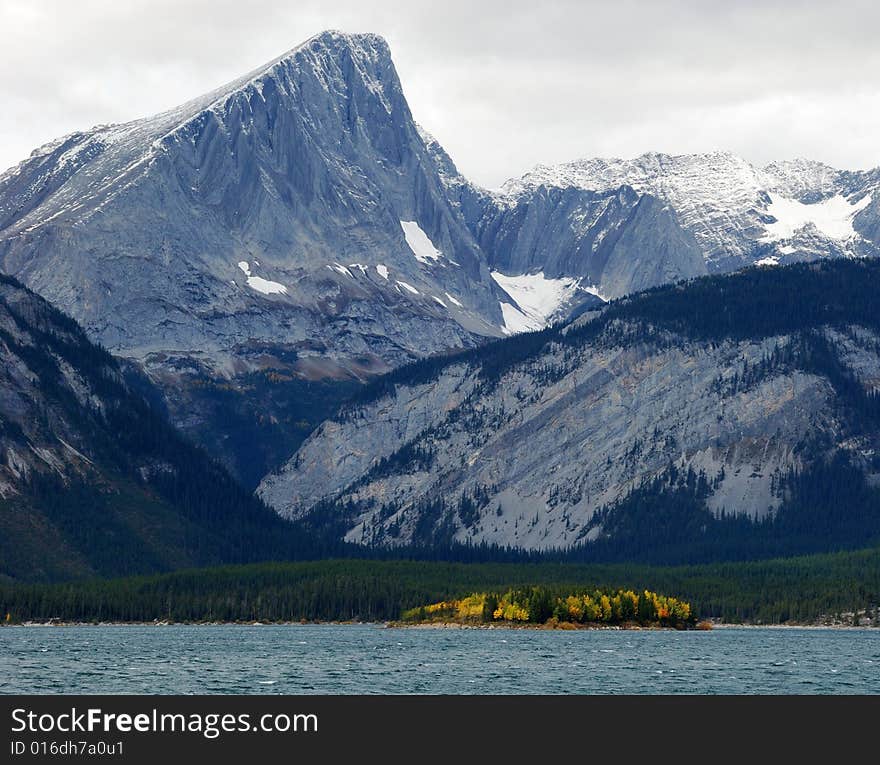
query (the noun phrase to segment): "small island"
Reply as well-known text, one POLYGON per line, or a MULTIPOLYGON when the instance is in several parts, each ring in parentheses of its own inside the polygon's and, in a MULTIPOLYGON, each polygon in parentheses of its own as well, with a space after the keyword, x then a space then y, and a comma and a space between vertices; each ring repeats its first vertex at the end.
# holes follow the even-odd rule
POLYGON ((543 587, 533 586, 507 590, 503 594, 491 592, 475 593, 457 600, 446 600, 405 610, 401 615, 401 625, 436 625, 534 627, 553 629, 575 629, 613 627, 628 629, 655 628, 687 629, 708 627, 706 622, 698 623, 690 604, 682 600, 646 590, 640 593, 629 590, 578 590, 570 592, 560 592, 543 587))

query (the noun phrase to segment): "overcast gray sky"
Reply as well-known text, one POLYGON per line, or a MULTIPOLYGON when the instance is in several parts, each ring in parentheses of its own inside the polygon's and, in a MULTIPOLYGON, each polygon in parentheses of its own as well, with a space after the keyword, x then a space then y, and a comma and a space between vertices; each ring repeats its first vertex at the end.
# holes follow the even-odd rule
POLYGON ((880 3, 855 0, 816 2, 791 0, 570 2, 565 0, 405 2, 375 0, 0 0, 0 170, 17 162, 37 146, 59 135, 99 123, 125 121, 166 109, 243 74, 325 28, 378 32, 387 38, 415 118, 438 138, 466 176, 492 187, 540 162, 553 163, 589 156, 633 156, 646 151, 677 153, 729 149, 758 164, 802 155, 847 169, 880 166, 880 3))

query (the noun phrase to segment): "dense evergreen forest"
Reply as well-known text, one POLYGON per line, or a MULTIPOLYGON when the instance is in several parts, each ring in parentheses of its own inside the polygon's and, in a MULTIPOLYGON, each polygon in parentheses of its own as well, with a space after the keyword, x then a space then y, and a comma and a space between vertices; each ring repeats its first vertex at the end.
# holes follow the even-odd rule
POLYGON ((113 580, 97 580, 46 585, 0 583, 0 609, 12 623, 28 620, 113 621, 207 621, 398 620, 404 611, 428 603, 463 598, 475 592, 500 592, 543 585, 556 594, 586 591, 650 590, 671 593, 689 603, 696 617, 718 617, 730 622, 804 622, 857 611, 880 625, 880 549, 770 560, 673 567, 625 565, 542 563, 461 563, 412 561, 336 560, 223 567, 113 580))
POLYGON ((669 332, 694 340, 718 342, 728 339, 761 339, 782 334, 801 333, 827 326, 843 328, 854 323, 880 332, 880 259, 837 259, 775 268, 752 268, 731 274, 703 277, 676 284, 661 286, 613 301, 601 310, 569 325, 564 323, 536 332, 517 335, 458 353, 434 356, 405 365, 367 384, 353 395, 347 410, 382 397, 399 385, 416 385, 436 380, 446 367, 458 363, 479 365, 484 380, 495 381, 515 365, 539 357, 551 343, 567 347, 578 347, 597 342, 670 342, 669 332))

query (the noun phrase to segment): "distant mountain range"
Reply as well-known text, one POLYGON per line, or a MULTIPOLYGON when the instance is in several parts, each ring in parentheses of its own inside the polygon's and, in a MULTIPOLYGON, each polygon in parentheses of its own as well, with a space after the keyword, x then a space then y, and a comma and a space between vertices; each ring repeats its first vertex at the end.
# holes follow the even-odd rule
MULTIPOLYGON (((877 255, 880 218, 880 171, 853 172, 839 171, 817 162, 801 160, 774 163, 759 169, 731 153, 717 152, 709 154, 677 156, 650 153, 632 160, 586 159, 555 167, 538 167, 519 179, 506 182, 500 198, 519 206, 552 189, 580 190, 607 194, 628 186, 638 194, 654 196, 670 209, 681 228, 694 239, 706 273, 727 272, 758 263, 771 264, 799 262, 820 257, 877 255)), ((626 284, 615 293, 609 283, 604 290, 616 297, 628 291, 626 284)))
POLYGON ((632 160, 587 160, 536 169, 490 193, 463 179, 438 143, 414 123, 385 41, 377 36, 325 32, 235 82, 156 117, 74 133, 45 146, 0 177, 0 265, 75 318, 110 350, 154 368, 178 370, 189 363, 226 377, 280 363, 300 375, 371 374, 431 353, 458 348, 562 318, 584 301, 613 298, 670 281, 762 263, 783 263, 819 257, 877 255, 880 236, 880 172, 844 172, 803 160, 758 168, 725 153, 674 157, 655 153, 632 160))
MULTIPOLYGON (((253 489, 285 515, 306 515, 327 497, 402 508, 433 495, 426 478, 398 472, 401 450, 418 461, 436 452, 431 432, 478 394, 482 353, 519 353, 536 341, 501 338, 557 325, 581 326, 608 302, 658 286, 753 267, 880 255, 880 171, 846 172, 808 161, 780 162, 759 169, 728 153, 587 160, 536 169, 492 192, 463 178, 438 142, 414 121, 385 41, 376 35, 325 32, 234 82, 161 115, 63 136, 0 175, 0 271, 15 277, 78 322, 90 340, 114 353, 119 385, 221 461, 247 491, 253 489), (339 428, 347 443, 333 441, 336 408, 369 380, 416 360, 472 352, 425 388, 407 385, 386 401, 389 411, 361 409, 373 429, 339 428), (305 437, 330 417, 301 450, 305 437)), ((795 348, 796 327, 784 334, 737 340, 736 347, 646 346, 635 336, 615 346, 565 351, 564 365, 549 345, 509 382, 514 392, 486 402, 501 424, 514 411, 527 420, 524 401, 546 401, 558 384, 575 386, 560 414, 589 418, 597 446, 579 441, 584 452, 560 451, 547 430, 534 435, 549 440, 507 492, 512 507, 534 507, 540 518, 531 529, 445 524, 446 538, 547 548, 602 535, 595 513, 611 507, 661 468, 632 456, 626 470, 618 463, 647 433, 622 427, 618 418, 636 416, 676 441, 661 456, 675 465, 741 471, 713 488, 712 508, 731 505, 760 516, 779 504, 777 478, 805 463, 796 456, 797 438, 840 430, 822 423, 829 394, 818 381, 792 373, 781 387, 724 409, 725 424, 710 428, 710 410, 725 398, 723 380, 762 360, 777 345, 795 348), (752 454, 729 430, 742 427, 768 442, 760 480, 741 478, 752 454), (677 413, 706 426, 700 435, 658 419, 674 402, 677 413), (625 408, 619 378, 653 387, 625 408), (589 465, 590 477, 577 503, 558 498, 589 465), (579 399, 581 378, 594 380, 602 414, 579 399), (549 491, 558 484, 551 507, 566 506, 566 521, 550 527, 549 491), (707 407, 697 413, 681 398, 689 388, 707 407), (649 376, 654 364, 668 372, 662 380, 649 376)), ((436 537, 414 530, 411 510, 381 519, 362 508, 333 531, 357 541, 393 544, 436 537)), ((70 468, 76 461, 57 438, 88 457, 87 436, 75 443, 54 424, 5 451, 4 485, 17 486, 18 459, 32 460, 40 438, 70 468)), ((482 474, 472 465, 451 494, 475 491, 503 516, 489 473, 522 464, 524 457, 505 441, 482 474)), ((474 432, 443 447, 441 465, 470 464, 484 424, 473 420, 474 432)), ((845 317, 841 331, 859 339, 859 317, 845 317)), ((791 289, 786 275, 775 289, 791 289)))

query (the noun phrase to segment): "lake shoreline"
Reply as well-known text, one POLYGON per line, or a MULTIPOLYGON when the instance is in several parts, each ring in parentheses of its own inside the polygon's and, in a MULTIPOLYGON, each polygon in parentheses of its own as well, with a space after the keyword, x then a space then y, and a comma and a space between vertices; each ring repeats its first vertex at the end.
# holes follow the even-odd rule
POLYGON ((411 623, 403 622, 389 622, 386 626, 390 628, 412 629, 469 630, 529 630, 562 632, 567 631, 698 631, 696 627, 684 628, 679 628, 668 626, 628 624, 609 624, 587 623, 583 624, 563 623, 556 625, 533 623, 517 623, 513 622, 495 623, 471 623, 438 621, 434 622, 411 623))

